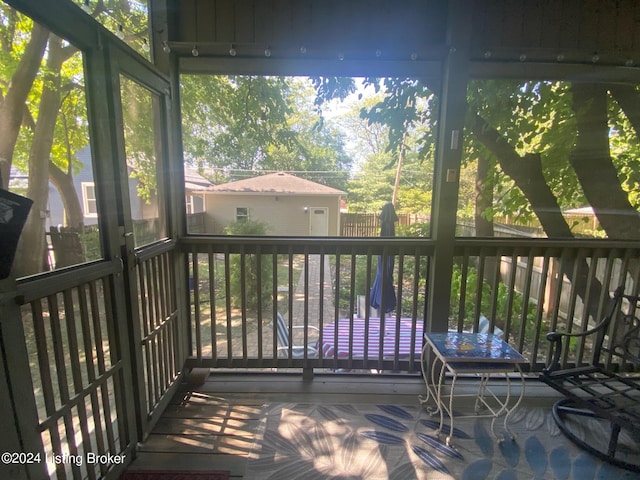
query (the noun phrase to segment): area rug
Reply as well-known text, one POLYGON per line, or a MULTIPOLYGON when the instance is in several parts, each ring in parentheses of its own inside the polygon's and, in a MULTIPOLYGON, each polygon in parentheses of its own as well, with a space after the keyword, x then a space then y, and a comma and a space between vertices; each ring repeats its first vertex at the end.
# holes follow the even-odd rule
MULTIPOLYGON (((330 479, 397 480, 420 479, 456 480, 571 479, 625 479, 638 478, 637 474, 603 463, 581 450, 564 437, 555 424, 548 408, 520 408, 511 416, 509 424, 517 439, 498 442, 491 434, 491 420, 485 417, 455 418, 452 449, 443 442, 446 435, 435 436, 440 416, 432 416, 418 405, 343 405, 271 404, 265 406, 254 446, 248 460, 244 480, 289 479, 319 480, 330 479)), ((501 424, 495 428, 501 439, 504 432, 501 424)))
POLYGON ((189 471, 176 471, 164 470, 160 471, 156 470, 142 470, 138 471, 129 471, 122 474, 119 478, 119 480, 229 480, 230 471, 211 471, 207 472, 189 471))

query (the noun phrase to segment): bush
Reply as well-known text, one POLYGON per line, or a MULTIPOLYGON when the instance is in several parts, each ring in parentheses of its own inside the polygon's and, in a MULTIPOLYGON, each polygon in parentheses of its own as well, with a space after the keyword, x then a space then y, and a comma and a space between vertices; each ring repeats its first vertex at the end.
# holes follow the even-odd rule
MULTIPOLYGON (((466 283, 466 296, 464 300, 464 328, 470 328, 474 319, 478 277, 476 268, 468 268, 466 283)), ((507 286, 499 282, 496 297, 495 324, 504 330, 506 328, 509 293, 507 286)), ((452 275, 451 300, 451 312, 456 323, 460 312, 459 301, 462 284, 462 271, 460 265, 454 265, 452 275)), ((512 311, 510 330, 515 336, 519 334, 524 306, 524 299, 522 294, 514 292, 512 302, 511 313, 512 311)), ((536 305, 530 301, 526 307, 525 318, 525 339, 532 339, 535 335, 535 323, 536 305)), ((490 317, 492 292, 489 283, 482 281, 480 314, 490 317)))
MULTIPOLYGON (((244 274, 244 290, 246 307, 253 310, 262 309, 268 309, 272 303, 271 297, 273 282, 272 255, 261 255, 259 260, 256 254, 244 254, 244 271, 243 273, 242 255, 232 254, 230 258, 229 284, 231 295, 231 303, 233 307, 242 307, 242 299, 243 275, 244 274), (262 293, 261 305, 258 305, 258 292, 262 293), (258 269, 261 273, 260 285, 258 285, 258 269)), ((224 230, 227 235, 265 235, 268 227, 263 222, 247 220, 230 223, 224 230)))
POLYGON ((228 235, 265 235, 267 234, 267 224, 263 222, 255 220, 246 219, 246 220, 235 221, 227 225, 224 229, 224 233, 228 235))
POLYGON ((396 236, 401 237, 413 237, 426 238, 430 237, 430 222, 425 222, 423 223, 416 223, 408 225, 401 225, 396 227, 396 236))

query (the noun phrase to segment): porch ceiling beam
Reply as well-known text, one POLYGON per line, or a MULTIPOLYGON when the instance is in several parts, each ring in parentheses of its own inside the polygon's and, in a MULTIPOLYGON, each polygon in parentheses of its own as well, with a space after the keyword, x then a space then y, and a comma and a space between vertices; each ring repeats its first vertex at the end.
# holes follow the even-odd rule
POLYGON ((180 73, 220 74, 282 75, 319 75, 342 76, 381 76, 431 78, 439 80, 441 60, 399 60, 395 61, 373 60, 344 60, 315 59, 243 58, 217 57, 208 58, 185 56, 180 58, 180 73))

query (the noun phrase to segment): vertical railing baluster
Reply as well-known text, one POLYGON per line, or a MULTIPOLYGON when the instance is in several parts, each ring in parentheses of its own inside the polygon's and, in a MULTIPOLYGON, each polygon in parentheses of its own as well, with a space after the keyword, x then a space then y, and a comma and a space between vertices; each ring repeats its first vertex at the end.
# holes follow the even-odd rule
POLYGON ((208 269, 207 269, 209 285, 208 292, 210 308, 210 330, 211 352, 211 357, 213 361, 217 361, 218 357, 217 336, 217 314, 216 310, 217 306, 216 299, 216 280, 215 276, 216 270, 216 257, 213 251, 212 245, 208 245, 207 252, 207 263, 208 269))
POLYGON ((230 263, 230 254, 229 245, 227 244, 223 248, 224 258, 224 267, 225 289, 225 308, 226 330, 227 354, 227 359, 230 367, 233 358, 232 343, 232 329, 231 306, 231 285, 230 274, 231 270, 230 263))
MULTIPOLYGON (((145 339, 149 336, 149 313, 147 303, 147 290, 145 282, 144 265, 140 263, 137 268, 138 278, 138 287, 140 299, 140 321, 142 328, 142 338, 145 339)), ((144 358, 144 368, 146 379, 147 408, 150 409, 153 404, 153 382, 152 363, 150 345, 147 343, 143 342, 141 346, 144 358)))
POLYGON ((403 304, 402 300, 403 290, 404 268, 404 250, 400 249, 397 256, 398 257, 397 268, 397 302, 395 324, 395 340, 394 347, 393 370, 400 370, 399 363, 400 338, 401 328, 402 308, 403 304))
MULTIPOLYGON (((305 246, 304 251, 304 287, 303 291, 304 295, 303 304, 303 346, 306 346, 309 342, 308 328, 309 324, 309 314, 310 274, 309 269, 310 263, 308 246, 305 246)), ((303 355, 304 364, 305 368, 308 357, 307 348, 303 348, 303 355)), ((291 329, 291 334, 293 339, 293 329, 291 329)))
POLYGON ((278 260, 277 247, 274 245, 272 249, 272 279, 273 277, 272 295, 274 300, 272 303, 272 313, 271 317, 272 333, 272 357, 276 362, 278 355, 277 323, 276 319, 278 311, 278 286, 279 282, 278 275, 278 260))
MULTIPOLYGON (((74 300, 74 290, 67 289, 62 292, 64 314, 67 333, 66 339, 68 348, 67 349, 68 363, 71 369, 73 388, 73 396, 82 394, 84 387, 84 382, 82 376, 80 355, 85 354, 85 356, 91 354, 91 351, 87 352, 82 352, 79 345, 77 327, 81 328, 84 323, 84 318, 80 317, 80 325, 78 325, 75 310, 77 304, 74 300)), ((85 400, 76 403, 77 414, 76 417, 76 424, 80 431, 82 443, 78 445, 75 434, 71 440, 74 448, 78 451, 80 447, 84 453, 91 451, 91 438, 87 427, 88 419, 85 400)), ((95 472, 86 466, 89 478, 95 478, 95 472)))
MULTIPOLYGON (((87 285, 83 284, 78 286, 78 306, 81 318, 82 332, 82 341, 83 347, 85 368, 87 377, 87 382, 91 389, 88 395, 90 403, 91 417, 87 419, 87 425, 91 423, 91 439, 88 443, 91 452, 104 453, 104 443, 102 437, 102 430, 100 420, 97 393, 95 388, 96 374, 96 368, 94 356, 97 349, 92 340, 92 315, 87 298, 87 285), (93 447, 95 441, 95 450, 93 447)), ((89 467, 91 471, 88 473, 91 478, 95 478, 95 470, 89 467)), ((102 465, 99 467, 102 474, 106 472, 106 466, 102 465)))
MULTIPOLYGON (((55 293, 47 297, 55 362, 61 406, 69 404, 70 399, 70 395, 67 371, 63 336, 62 333, 62 320, 60 313, 58 297, 55 293)), ((77 448, 74 439, 74 425, 71 411, 67 411, 61 416, 64 426, 66 443, 68 447, 69 454, 74 456, 78 454, 77 448)), ((73 475, 79 477, 81 474, 78 465, 72 464, 73 475)), ((66 452, 55 452, 61 454, 66 452)))
MULTIPOLYGON (((154 288, 154 283, 151 269, 148 262, 141 262, 140 267, 145 273, 147 289, 146 289, 147 295, 145 299, 149 313, 148 322, 149 322, 148 329, 149 333, 153 332, 156 325, 157 309, 155 309, 154 288)), ((149 407, 153 407, 161 395, 162 388, 159 384, 159 368, 157 344, 155 340, 150 338, 146 344, 151 352, 151 365, 152 376, 151 380, 153 387, 153 396, 149 407)))
MULTIPOLYGON (((247 285, 251 280, 247 274, 247 254, 245 245, 240 245, 240 271, 241 303, 240 307, 241 313, 241 337, 242 359, 246 361, 247 355, 247 305, 248 301, 247 294, 247 285)), ((248 259, 251 263, 251 258, 248 259)))
POLYGON ((537 363, 537 359, 543 315, 544 312, 545 296, 547 277, 549 269, 549 255, 545 253, 543 259, 543 263, 538 287, 536 313, 534 322, 535 330, 535 334, 533 339, 532 354, 531 352, 530 365, 532 369, 533 369, 537 363))
POLYGON ((259 244, 256 249, 256 287, 257 289, 256 294, 257 298, 256 303, 256 310, 257 308, 256 319, 257 323, 256 327, 258 359, 262 360, 262 324, 263 316, 262 307, 264 302, 263 295, 262 260, 263 262, 262 249, 259 244))
POLYGON ((159 329, 156 336, 159 350, 159 382, 161 389, 162 393, 170 383, 167 366, 168 348, 168 342, 166 336, 166 331, 163 327, 164 323, 168 318, 166 308, 166 304, 163 293, 162 286, 163 282, 162 255, 150 259, 154 268, 154 276, 156 280, 155 284, 154 295, 158 306, 157 323, 156 329, 159 329))
MULTIPOLYGON (((289 284, 288 307, 287 320, 288 326, 287 364, 290 366, 292 362, 293 326, 293 303, 294 291, 293 280, 294 276, 293 261, 293 248, 289 245, 288 252, 288 270, 289 284)), ((306 255, 303 259, 303 264, 307 260, 306 255)), ((306 271, 309 268, 305 268, 306 271)))
MULTIPOLYGON (((340 250, 338 246, 335 255, 335 276, 334 283, 335 281, 334 297, 334 321, 335 323, 333 345, 335 346, 333 353, 333 369, 338 369, 338 330, 337 326, 339 321, 340 314, 339 309, 339 294, 341 286, 340 284, 341 274, 341 259, 340 250)), ((352 356, 349 353, 349 358, 352 356)))
MULTIPOLYGON (((114 317, 111 301, 113 297, 110 282, 103 279, 102 283, 105 313, 104 311, 104 316, 107 329, 105 336, 108 341, 109 349, 109 356, 102 355, 98 357, 99 374, 105 375, 113 366, 118 361, 120 353, 115 351, 115 345, 111 342, 115 335, 115 324, 111 321, 114 317)), ((101 391, 102 406, 101 411, 103 415, 106 430, 108 447, 110 452, 118 451, 116 445, 116 435, 114 426, 111 420, 112 416, 112 403, 110 395, 113 392, 114 401, 118 417, 124 416, 123 409, 119 408, 124 402, 117 400, 123 396, 123 390, 120 385, 114 386, 114 389, 109 389, 107 381, 103 381, 100 387, 101 391)), ((124 438, 127 436, 123 435, 119 438, 124 438)))
MULTIPOLYGON (((413 275, 413 287, 411 315, 411 346, 409 358, 409 370, 413 372, 416 368, 415 366, 416 358, 414 345, 422 345, 422 341, 424 334, 424 330, 426 326, 426 317, 423 317, 423 332, 417 332, 418 307, 420 288, 420 266, 422 262, 422 258, 419 253, 418 249, 416 248, 413 253, 414 262, 413 275)), ((427 294, 425 290, 425 303, 427 294)))
POLYGON ((324 247, 321 246, 319 256, 320 269, 319 276, 319 310, 318 327, 319 331, 318 336, 318 358, 323 358, 322 351, 323 339, 324 319, 325 313, 324 309, 325 283, 326 280, 325 275, 326 256, 325 255, 324 247))
POLYGON ((501 284, 500 272, 500 268, 502 260, 502 253, 500 249, 495 249, 495 255, 491 260, 493 263, 493 271, 491 274, 491 283, 490 287, 491 297, 489 311, 484 314, 488 316, 489 324, 489 333, 493 333, 496 325, 497 311, 499 292, 499 288, 501 284))
POLYGON ((464 329, 464 322, 466 306, 466 297, 468 274, 470 258, 469 250, 465 248, 463 253, 463 257, 461 269, 460 286, 460 296, 458 300, 458 312, 457 331, 460 332, 464 329))
POLYGON ((526 341, 526 330, 528 319, 529 300, 531 295, 532 275, 534 264, 534 258, 533 254, 530 250, 527 259, 526 272, 522 295, 522 310, 520 313, 520 318, 519 335, 517 347, 519 352, 523 352, 526 341))
POLYGON ((513 307, 515 292, 515 284, 517 276, 518 262, 518 254, 514 251, 511 255, 511 259, 507 289, 507 296, 504 331, 504 340, 509 341, 511 336, 513 319, 513 307))
MULTIPOLYGON (((592 298, 592 286, 596 280, 596 275, 598 267, 598 249, 589 249, 590 254, 586 256, 591 259, 588 262, 587 281, 583 298, 582 313, 581 315, 582 319, 580 332, 585 332, 589 329, 590 307, 592 298)), ((578 339, 578 349, 576 353, 576 364, 579 365, 583 364, 586 345, 585 337, 578 339)))
POLYGON ((369 340, 370 322, 370 312, 371 308, 370 303, 370 294, 372 283, 372 266, 373 252, 371 247, 368 247, 366 255, 366 270, 365 274, 366 282, 365 280, 366 289, 364 293, 365 298, 364 313, 364 345, 365 359, 368 363, 369 340))
POLYGON ((472 331, 477 333, 479 325, 479 319, 482 309, 482 302, 484 294, 484 277, 486 256, 486 252, 484 248, 480 248, 480 254, 476 257, 477 265, 476 292, 476 296, 474 304, 474 309, 472 321, 472 331))
MULTIPOLYGON (((604 310, 610 298, 609 291, 617 289, 617 284, 611 284, 611 280, 613 279, 613 271, 615 267, 617 252, 612 250, 609 253, 606 258, 605 269, 602 284, 602 288, 600 296, 598 300, 598 317, 595 320, 597 324, 602 317, 604 310)), ((605 368, 610 369, 611 359, 611 351, 603 352, 605 368)), ((611 338, 617 338, 615 327, 618 326, 618 322, 613 321, 611 330, 609 334, 611 338)))

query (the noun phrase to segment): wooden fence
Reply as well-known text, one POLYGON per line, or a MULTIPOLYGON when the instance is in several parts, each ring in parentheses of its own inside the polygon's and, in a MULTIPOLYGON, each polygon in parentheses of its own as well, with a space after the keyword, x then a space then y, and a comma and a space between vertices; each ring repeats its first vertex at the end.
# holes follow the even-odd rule
MULTIPOLYGON (((380 235, 380 221, 378 213, 341 213, 341 230, 340 235, 346 237, 375 237, 380 235)), ((420 223, 429 222, 429 216, 419 214, 403 213, 399 213, 396 226, 405 226, 420 223)))

